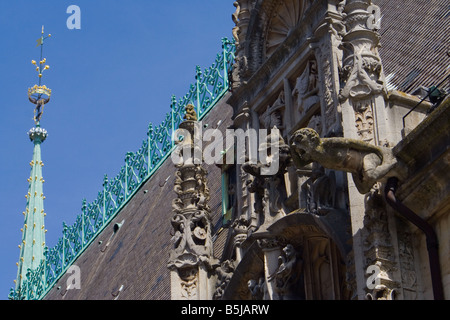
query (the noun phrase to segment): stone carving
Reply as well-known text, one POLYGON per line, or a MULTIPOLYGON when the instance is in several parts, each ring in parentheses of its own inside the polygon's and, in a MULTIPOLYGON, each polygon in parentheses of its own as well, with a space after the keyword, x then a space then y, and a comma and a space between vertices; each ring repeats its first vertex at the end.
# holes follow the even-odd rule
POLYGON ((354 105, 355 117, 355 123, 357 130, 358 137, 363 141, 374 144, 374 126, 373 107, 371 101, 363 101, 354 105))
POLYGON ((188 167, 185 167, 177 171, 175 175, 174 190, 179 197, 173 200, 172 205, 173 211, 179 213, 184 209, 195 208, 202 210, 210 211, 208 204, 209 196, 209 189, 206 184, 206 179, 207 171, 202 167, 197 165, 193 165, 188 167))
POLYGON ((336 180, 334 172, 332 171, 328 174, 325 173, 325 169, 318 163, 313 163, 311 175, 301 186, 301 190, 302 194, 301 198, 303 203, 302 207, 305 207, 308 212, 319 215, 325 215, 333 209, 335 208, 336 188, 336 180))
POLYGON ((353 64, 345 65, 341 71, 341 79, 345 84, 340 93, 340 100, 342 101, 348 98, 359 99, 375 94, 383 92, 384 88, 383 81, 380 80, 381 68, 381 62, 379 58, 373 54, 369 52, 363 55, 362 51, 356 51, 353 56, 353 64))
POLYGON ((310 108, 314 105, 319 102, 317 83, 318 83, 318 76, 317 63, 315 59, 312 59, 307 62, 307 64, 301 76, 297 78, 295 86, 292 94, 294 101, 294 108, 300 113, 300 117, 304 116, 310 108))
POLYGON ((250 197, 250 193, 248 189, 248 183, 249 174, 243 170, 241 164, 238 167, 239 172, 241 197, 240 200, 241 218, 245 222, 245 226, 248 228, 252 224, 252 220, 255 220, 256 218, 254 215, 253 210, 249 207, 251 202, 250 197))
POLYGON ((197 295, 198 277, 198 270, 195 268, 184 268, 178 270, 178 273, 180 277, 181 281, 181 296, 185 299, 195 299, 197 295))
MULTIPOLYGON (((268 201, 268 193, 264 186, 265 186, 265 177, 259 174, 247 179, 247 186, 248 192, 254 194, 254 199, 253 206, 254 212, 256 216, 251 218, 256 222, 255 231, 259 226, 260 220, 264 218, 264 209, 268 201)), ((252 176, 251 172, 258 173, 253 170, 250 165, 246 166, 243 165, 242 167, 244 171, 249 172, 252 176)))
POLYGON ((216 272, 218 279, 217 278, 216 288, 215 292, 213 296, 213 299, 217 300, 222 298, 225 290, 227 286, 233 275, 234 269, 235 269, 233 261, 227 260, 223 261, 220 266, 216 268, 216 272))
POLYGON ((412 242, 412 236, 407 227, 404 221, 400 219, 396 219, 399 255, 399 259, 401 270, 401 281, 403 292, 403 298, 407 300, 413 300, 417 299, 417 276, 415 270, 415 265, 414 252, 412 242))
POLYGON ((231 73, 231 84, 232 88, 237 88, 243 83, 241 83, 243 78, 244 80, 249 73, 249 66, 247 56, 236 56, 235 60, 235 64, 233 66, 231 73))
POLYGON ((250 225, 251 222, 244 213, 237 219, 235 219, 231 225, 232 230, 233 228, 234 234, 233 232, 234 238, 234 246, 240 246, 241 243, 246 240, 248 236, 248 232, 250 225))
POLYGON ((397 267, 395 260, 391 237, 390 235, 387 214, 386 205, 377 185, 376 184, 372 190, 365 195, 365 206, 364 227, 363 231, 365 240, 364 242, 365 248, 364 252, 366 264, 365 269, 371 265, 375 265, 379 267, 380 273, 379 279, 380 283, 365 297, 368 299, 384 299, 391 300, 393 293, 398 287, 399 283, 394 278, 394 271, 397 267))
POLYGON ((257 242, 259 247, 264 250, 268 250, 276 248, 278 248, 280 245, 279 239, 273 238, 261 238, 263 239, 258 239, 257 242))
POLYGON ((365 208, 364 225, 366 229, 368 235, 366 240, 366 244, 370 247, 372 246, 379 247, 381 246, 386 247, 392 247, 388 225, 387 212, 384 200, 376 185, 370 192, 365 195, 365 208))
POLYGON ((341 123, 341 108, 338 103, 337 98, 338 85, 336 76, 334 71, 341 63, 342 52, 338 49, 342 41, 343 31, 346 29, 340 17, 338 4, 337 11, 338 15, 332 14, 323 21, 314 32, 317 40, 326 34, 327 41, 312 42, 312 47, 318 65, 320 90, 318 94, 321 99, 321 112, 324 119, 323 123, 324 135, 339 132, 341 123))
POLYGON ((268 151, 268 158, 265 164, 259 162, 255 164, 247 162, 242 165, 243 170, 253 176, 253 179, 249 179, 248 185, 250 193, 255 193, 256 197, 255 206, 255 211, 259 213, 263 214, 262 219, 264 221, 270 218, 265 214, 269 212, 272 218, 273 218, 279 215, 284 215, 289 211, 284 208, 284 202, 287 198, 286 193, 286 189, 284 185, 284 173, 286 172, 286 168, 291 165, 291 159, 289 147, 284 141, 284 139, 279 135, 278 130, 274 131, 267 136, 267 140, 260 146, 268 151), (271 145, 274 138, 270 136, 275 133, 279 137, 278 146, 278 159, 272 159, 271 158, 271 153, 274 147, 271 145), (274 173, 264 175, 262 170, 264 166, 270 167, 272 161, 278 161, 278 170, 274 173))
POLYGON ((303 0, 285 0, 283 1, 273 1, 277 6, 268 12, 273 12, 270 18, 270 23, 267 29, 266 44, 266 57, 270 57, 273 53, 286 38, 292 29, 297 26, 299 22, 303 17, 305 11, 309 5, 309 1, 303 0))
POLYGON ((379 7, 375 5, 371 4, 367 9, 370 15, 369 16, 366 23, 368 29, 376 31, 380 29, 381 27, 381 11, 379 7))
POLYGON ((366 299, 369 300, 394 300, 395 298, 395 294, 396 290, 394 289, 389 289, 387 286, 383 285, 377 285, 372 291, 372 292, 366 294, 366 299))
POLYGON ((270 129, 276 127, 283 133, 284 127, 283 120, 283 116, 285 108, 285 104, 284 91, 281 91, 276 101, 272 105, 267 107, 266 111, 262 115, 263 123, 265 128, 270 129))
POLYGON ((386 91, 381 75, 382 66, 380 58, 377 51, 380 37, 376 31, 379 27, 379 8, 371 3, 369 0, 359 1, 347 1, 344 16, 344 21, 347 32, 344 36, 340 48, 344 50, 343 66, 340 71, 341 81, 341 89, 339 97, 342 102, 349 98, 354 99, 364 99, 371 95, 378 94, 386 91))
POLYGON ((307 62, 305 69, 300 77, 297 79, 295 87, 292 93, 297 99, 301 99, 303 95, 316 89, 317 85, 317 80, 318 74, 317 67, 317 63, 314 58, 307 62))
POLYGON ((236 48, 239 44, 239 35, 238 37, 239 29, 239 19, 240 9, 240 5, 238 1, 235 1, 232 5, 236 7, 236 11, 232 14, 232 19, 235 24, 235 28, 234 26, 232 30, 233 37, 235 40, 235 42, 236 48))
POLYGON ((265 282, 265 278, 263 276, 258 279, 259 280, 254 280, 252 279, 247 282, 248 288, 251 294, 252 301, 253 300, 262 300, 266 297, 267 293, 267 287, 265 282))
POLYGON ((335 108, 335 104, 333 96, 335 91, 333 83, 333 79, 330 61, 322 58, 322 62, 323 66, 322 68, 323 72, 323 94, 324 98, 325 106, 324 112, 323 112, 325 120, 325 126, 327 131, 334 130, 337 125, 338 119, 337 121, 338 116, 337 113, 341 111, 339 109, 335 108))
POLYGON ((197 121, 197 115, 195 111, 195 107, 191 104, 188 104, 186 107, 184 119, 187 120, 197 121))
POLYGON ((315 161, 320 163, 323 167, 335 170, 340 170, 352 173, 355 184, 359 192, 363 194, 367 193, 377 181, 381 181, 390 177, 395 176, 402 178, 405 173, 405 166, 394 156, 391 148, 375 146, 359 140, 338 137, 328 138, 320 138, 317 132, 309 128, 304 128, 294 132, 291 138, 291 149, 292 159, 297 168, 301 168, 310 163, 315 161))
POLYGON ((190 132, 191 139, 187 137, 181 141, 176 142, 182 146, 179 150, 181 157, 185 151, 189 151, 190 157, 186 157, 183 162, 176 164, 177 170, 175 175, 174 190, 177 196, 172 203, 174 214, 171 221, 174 231, 172 239, 174 246, 170 253, 170 255, 168 267, 172 270, 185 270, 197 267, 201 264, 211 268, 213 262, 211 233, 210 210, 208 203, 210 197, 206 179, 207 171, 199 164, 195 164, 193 157, 195 147, 192 140, 197 117, 193 106, 189 104, 186 108, 186 120, 180 124, 180 128, 190 132))
POLYGON ((232 30, 233 37, 235 41, 236 49, 236 54, 235 63, 232 70, 231 77, 231 88, 238 88, 241 84, 242 79, 245 79, 249 74, 249 67, 247 57, 244 53, 244 44, 250 19, 250 9, 251 5, 249 0, 239 0, 232 3, 236 7, 236 11, 232 15, 232 19, 235 25, 235 26, 232 30))
POLYGON ((183 268, 187 266, 192 266, 197 265, 201 262, 209 264, 210 262, 212 244, 210 240, 210 226, 209 217, 204 211, 195 211, 188 214, 176 214, 171 221, 173 228, 174 226, 175 233, 172 239, 174 247, 170 254, 170 260, 169 267, 183 268))
POLYGON ((278 258, 279 265, 276 271, 268 277, 268 281, 275 281, 276 285, 276 289, 279 296, 280 296, 282 300, 284 296, 289 294, 292 286, 296 284, 299 279, 302 272, 302 266, 303 262, 297 255, 295 248, 291 244, 287 244, 283 249, 283 252, 278 258))
POLYGON ((320 135, 322 134, 322 117, 319 115, 315 115, 310 118, 310 119, 307 126, 308 127, 314 130, 320 135))

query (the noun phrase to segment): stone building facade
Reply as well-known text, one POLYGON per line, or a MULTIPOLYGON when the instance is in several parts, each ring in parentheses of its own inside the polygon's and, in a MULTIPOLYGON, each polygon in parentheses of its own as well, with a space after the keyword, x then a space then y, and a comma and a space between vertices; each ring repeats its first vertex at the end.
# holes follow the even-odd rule
POLYGON ((75 261, 81 270, 82 289, 64 290, 69 274, 61 278, 44 299, 243 299, 247 300, 448 299, 450 295, 449 231, 450 183, 449 169, 450 111, 448 66, 450 61, 448 39, 449 15, 444 13, 444 1, 410 1, 402 2, 382 0, 235 0, 233 35, 236 43, 235 64, 229 76, 231 89, 201 122, 190 112, 179 127, 194 135, 194 127, 214 128, 226 136, 228 130, 245 132, 266 130, 268 139, 259 141, 248 134, 243 158, 232 148, 221 147, 223 157, 234 161, 214 165, 196 160, 194 139, 183 139, 177 142, 192 155, 176 165, 169 159, 141 188, 92 245, 75 261), (418 39, 431 32, 434 43, 415 42, 418 53, 407 49, 411 44, 402 38, 404 26, 413 26, 418 39), (270 153, 267 159, 258 158, 252 145, 269 146, 270 153), (277 159, 269 157, 276 151, 269 136, 279 131, 277 159), (278 171, 262 174, 262 167, 278 160, 278 171), (416 14, 414 23, 407 18, 416 14))

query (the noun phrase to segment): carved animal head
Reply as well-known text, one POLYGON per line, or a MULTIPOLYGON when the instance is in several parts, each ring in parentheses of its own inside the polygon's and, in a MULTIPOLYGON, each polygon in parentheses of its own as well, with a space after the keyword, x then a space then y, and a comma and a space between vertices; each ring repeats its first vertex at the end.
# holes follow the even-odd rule
POLYGON ((292 135, 291 140, 291 150, 292 158, 294 162, 297 167, 302 167, 314 161, 311 156, 312 154, 317 152, 320 144, 320 137, 318 133, 314 130, 310 128, 303 128, 298 130, 292 135))

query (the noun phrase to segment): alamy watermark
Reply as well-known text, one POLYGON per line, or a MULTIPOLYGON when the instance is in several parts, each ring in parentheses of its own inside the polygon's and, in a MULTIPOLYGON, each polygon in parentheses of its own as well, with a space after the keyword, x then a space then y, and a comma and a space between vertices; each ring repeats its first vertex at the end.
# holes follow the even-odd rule
POLYGON ((69 30, 77 29, 81 29, 81 10, 79 6, 75 5, 71 5, 67 7, 66 13, 71 15, 67 18, 66 25, 69 30))
POLYGON ((79 289, 77 290, 81 289, 81 272, 80 267, 76 265, 71 265, 67 271, 67 274, 70 274, 66 281, 66 290, 79 289))
POLYGON ((366 283, 367 288, 371 290, 376 289, 381 283, 381 277, 380 279, 381 270, 379 266, 377 265, 370 265, 366 270, 366 274, 367 274, 371 275, 367 278, 366 283))

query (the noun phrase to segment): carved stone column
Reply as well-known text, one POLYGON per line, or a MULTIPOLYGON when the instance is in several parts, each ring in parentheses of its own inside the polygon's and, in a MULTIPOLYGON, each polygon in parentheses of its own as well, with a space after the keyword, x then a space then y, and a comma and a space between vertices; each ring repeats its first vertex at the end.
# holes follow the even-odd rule
POLYGON ((231 87, 236 88, 240 86, 242 82, 246 77, 248 72, 248 64, 244 49, 248 26, 250 21, 250 0, 237 0, 232 4, 236 7, 236 11, 232 15, 232 19, 235 24, 235 26, 232 31, 236 46, 236 62, 233 68, 232 75, 231 87))
POLYGON ((338 72, 342 59, 342 51, 340 48, 345 27, 342 21, 343 18, 342 11, 339 6, 329 6, 329 10, 317 29, 314 32, 314 36, 311 40, 311 44, 317 63, 318 86, 320 90, 320 99, 322 122, 320 126, 322 129, 322 136, 333 136, 342 132, 342 116, 338 96, 340 86, 338 72))
POLYGON ((201 165, 202 160, 198 153, 195 134, 199 132, 198 127, 197 117, 192 106, 188 105, 186 112, 185 121, 180 124, 179 129, 175 136, 184 138, 178 139, 176 148, 177 158, 172 155, 172 160, 177 159, 176 165, 177 169, 174 190, 177 195, 172 204, 174 215, 171 221, 174 231, 173 240, 174 246, 170 253, 168 267, 171 271, 171 296, 173 300, 187 299, 185 300, 211 299, 213 292, 211 286, 210 275, 215 262, 213 255, 213 245, 211 237, 210 209, 208 205, 209 193, 206 177, 207 172, 201 165))
POLYGON ((392 300, 400 285, 395 276, 395 272, 397 269, 397 265, 395 261, 393 243, 388 224, 389 220, 385 202, 382 197, 377 188, 366 194, 365 204, 366 210, 364 220, 364 252, 366 259, 366 269, 372 266, 377 266, 380 272, 378 276, 378 284, 373 288, 366 288, 367 292, 366 298, 375 299, 392 300))
MULTIPOLYGON (((245 154, 242 153, 243 158, 236 159, 237 188, 237 216, 231 226, 233 233, 233 246, 235 250, 236 258, 236 262, 239 263, 242 256, 241 244, 247 239, 249 230, 257 228, 258 224, 258 216, 253 205, 254 201, 254 195, 248 190, 248 186, 250 183, 250 175, 244 171, 242 165, 245 161, 245 154)), ((234 129, 240 129, 244 132, 248 132, 252 127, 252 117, 250 108, 246 105, 245 105, 240 113, 235 118, 233 124, 234 129)), ((247 145, 245 148, 250 154, 250 149, 247 145)), ((248 154, 249 158, 254 155, 248 154)))
MULTIPOLYGON (((373 4, 371 0, 347 0, 343 12, 345 30, 343 34, 341 47, 343 56, 340 71, 340 86, 339 99, 342 111, 342 123, 344 137, 357 139, 373 145, 385 146, 389 140, 389 129, 387 122, 385 96, 387 91, 385 86, 381 60, 378 51, 380 36, 377 32, 380 28, 381 15, 379 7, 373 4)), ((388 221, 381 216, 377 208, 373 207, 373 201, 366 202, 364 195, 358 192, 353 179, 348 175, 348 188, 353 240, 353 253, 354 257, 357 295, 359 299, 364 299, 367 288, 366 279, 366 270, 369 265, 376 265, 380 267, 386 292, 392 292, 397 285, 390 270, 395 267, 392 260, 392 248, 387 238, 381 241, 379 230, 386 230, 388 221), (368 228, 374 231, 368 238, 364 232, 364 228, 368 228), (365 220, 365 214, 370 216, 365 220)), ((372 191, 370 196, 376 196, 372 191)))
POLYGON ((344 10, 346 31, 342 39, 341 49, 343 50, 342 66, 340 72, 341 87, 339 97, 344 113, 344 134, 349 137, 358 139, 378 145, 385 137, 381 135, 386 128, 384 95, 388 92, 385 87, 381 61, 378 51, 380 36, 377 31, 379 29, 380 9, 369 0, 348 0, 344 10))

